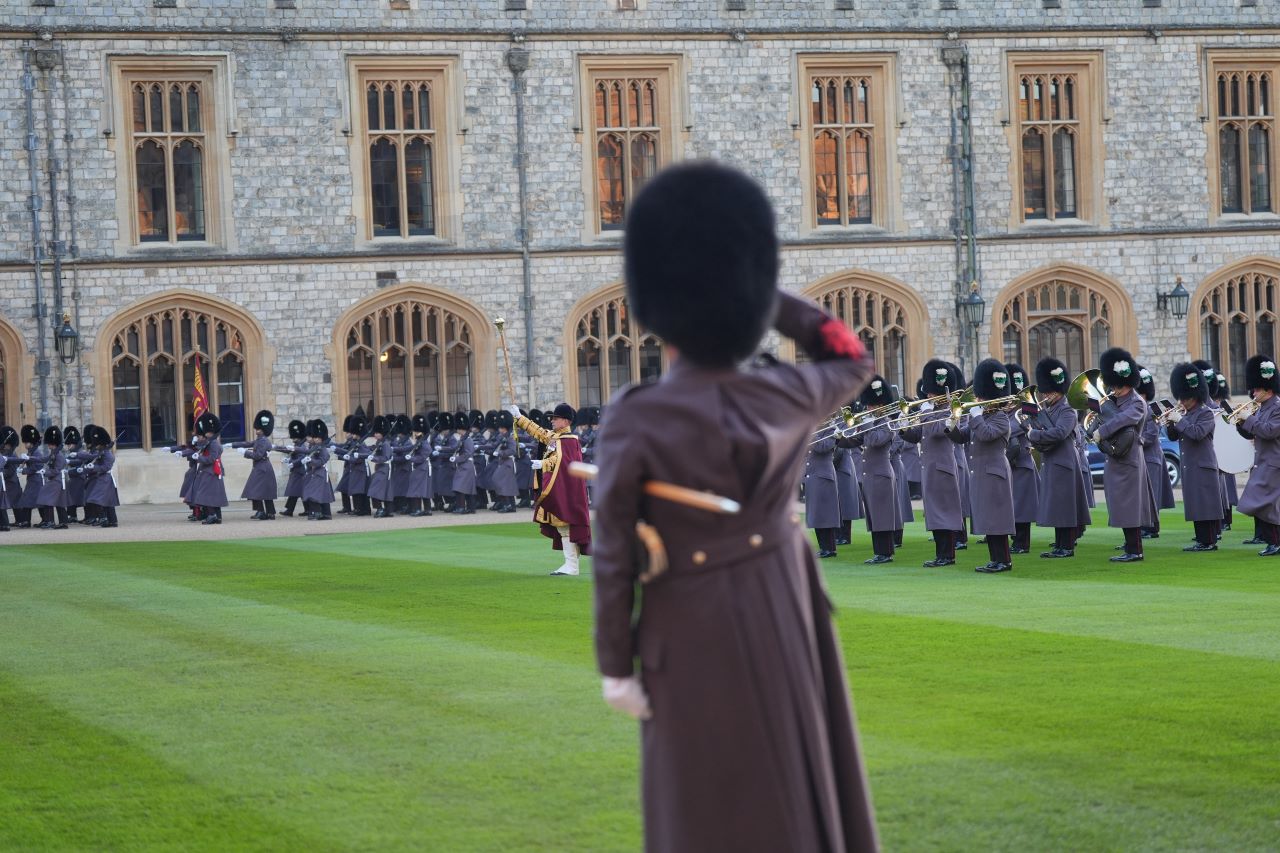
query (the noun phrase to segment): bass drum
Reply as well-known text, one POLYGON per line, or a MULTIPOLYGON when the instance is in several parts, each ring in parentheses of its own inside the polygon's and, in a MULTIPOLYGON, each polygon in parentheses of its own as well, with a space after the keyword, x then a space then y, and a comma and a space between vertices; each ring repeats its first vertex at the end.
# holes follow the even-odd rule
POLYGON ((1247 473, 1254 463, 1254 451, 1253 442, 1241 436, 1234 426, 1219 418, 1214 430, 1213 441, 1219 470, 1228 474, 1247 473))

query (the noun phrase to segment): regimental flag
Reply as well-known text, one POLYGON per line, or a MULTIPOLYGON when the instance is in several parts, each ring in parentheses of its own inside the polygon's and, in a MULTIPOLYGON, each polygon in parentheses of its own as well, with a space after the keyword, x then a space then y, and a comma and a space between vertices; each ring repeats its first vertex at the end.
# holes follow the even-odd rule
MULTIPOLYGON (((209 410, 209 403, 198 359, 193 362, 194 371, 193 388, 193 434, 195 430, 195 422, 205 413, 209 410)), ((220 478, 224 475, 220 458, 214 462, 214 473, 220 478)))

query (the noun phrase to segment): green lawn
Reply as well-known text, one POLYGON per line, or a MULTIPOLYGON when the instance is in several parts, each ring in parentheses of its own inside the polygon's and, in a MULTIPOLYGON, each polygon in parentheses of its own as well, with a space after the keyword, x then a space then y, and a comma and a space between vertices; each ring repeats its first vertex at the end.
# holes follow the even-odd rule
MULTIPOLYGON (((635 727, 600 703, 590 644, 590 581, 546 578, 555 561, 531 525, 495 526, 214 543, 0 547, 0 850, 635 850, 640 840, 635 727)), ((1120 532, 1093 527, 1070 562, 1021 557, 1012 574, 988 577, 971 571, 987 554, 975 545, 954 569, 922 569, 933 550, 916 524, 893 565, 866 567, 867 534, 824 567, 836 603, 883 838, 889 850, 1274 850, 1280 847, 1280 560, 1262 560, 1238 543, 1252 531, 1244 518, 1218 554, 1183 555, 1189 528, 1167 511, 1165 534, 1136 566, 1107 563, 1120 532)), ((1036 531, 1037 551, 1052 534, 1036 531)))

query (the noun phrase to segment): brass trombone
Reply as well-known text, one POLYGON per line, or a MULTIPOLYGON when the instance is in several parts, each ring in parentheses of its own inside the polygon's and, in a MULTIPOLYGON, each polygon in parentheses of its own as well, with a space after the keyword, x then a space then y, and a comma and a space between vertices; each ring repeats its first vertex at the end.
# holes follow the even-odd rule
POLYGON ((957 419, 969 409, 978 408, 988 411, 1006 407, 1014 403, 1024 404, 1022 403, 1037 404, 1036 386, 1029 386, 1021 391, 1014 394, 988 400, 979 400, 973 397, 971 389, 968 393, 969 399, 964 399, 953 401, 950 408, 952 417, 957 419))

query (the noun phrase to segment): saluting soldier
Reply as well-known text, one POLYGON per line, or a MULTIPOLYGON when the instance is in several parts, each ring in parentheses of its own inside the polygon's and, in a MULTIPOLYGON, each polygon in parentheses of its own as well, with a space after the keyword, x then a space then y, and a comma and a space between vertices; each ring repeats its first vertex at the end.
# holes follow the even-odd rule
POLYGON ((1135 360, 1128 351, 1116 346, 1104 352, 1100 359, 1101 378, 1109 390, 1109 397, 1100 403, 1093 401, 1091 407, 1097 417, 1089 430, 1095 434, 1105 455, 1104 484, 1109 526, 1122 529, 1124 533, 1124 553, 1110 558, 1112 562, 1137 562, 1143 559, 1142 529, 1154 526, 1156 513, 1138 433, 1147 414, 1146 402, 1134 390, 1140 381, 1135 360))
POLYGON ((119 496, 113 473, 115 458, 113 450, 114 442, 110 434, 100 426, 90 424, 85 426, 83 437, 87 446, 91 449, 92 457, 83 467, 86 476, 85 497, 86 512, 92 507, 94 520, 89 524, 106 528, 119 527, 116 509, 119 505, 119 496))
POLYGON ((1268 557, 1280 555, 1280 395, 1280 377, 1273 357, 1256 355, 1246 362, 1245 378, 1248 390, 1258 407, 1257 411, 1238 425, 1239 434, 1254 441, 1255 461, 1239 502, 1240 511, 1254 518, 1259 536, 1267 545, 1258 555, 1268 557))
POLYGON ((858 391, 872 368, 857 337, 814 305, 776 291, 778 252, 769 202, 749 179, 722 167, 696 163, 676 166, 649 180, 631 206, 625 232, 627 298, 637 322, 660 336, 678 354, 661 380, 614 395, 599 436, 596 580, 596 652, 609 704, 646 720, 641 729, 645 844, 650 851, 760 850, 798 852, 876 850, 878 845, 841 654, 819 570, 802 528, 791 520, 798 477, 813 425, 858 391), (723 517, 642 496, 643 481, 650 478, 712 491, 743 502, 741 514, 723 517), (761 339, 770 321, 814 360, 810 364, 739 369, 761 339), (670 566, 639 592, 636 523, 643 517, 665 540, 670 566))
MULTIPOLYGON (((1040 475, 1027 436, 1027 423, 1025 418, 1018 416, 1020 406, 1012 408, 1014 414, 1010 418, 1010 436, 1007 455, 1011 466, 1015 530, 1010 550, 1012 554, 1025 554, 1030 552, 1030 531, 1038 516, 1040 475)), ((1017 363, 1005 364, 1005 370, 1008 374, 1012 393, 1020 394, 1031 385, 1026 371, 1017 363)))
POLYGON ((274 501, 278 495, 278 486, 274 466, 269 455, 273 448, 271 437, 274 427, 274 414, 268 410, 261 410, 255 415, 253 426, 256 436, 252 442, 235 442, 230 446, 234 449, 242 449, 244 458, 252 460, 252 469, 242 490, 241 499, 250 500, 254 512, 250 517, 256 520, 274 520, 276 516, 274 501))
POLYGON ((1148 413, 1139 436, 1142 444, 1144 458, 1156 508, 1156 523, 1153 528, 1144 529, 1142 535, 1144 539, 1159 538, 1161 525, 1159 514, 1160 510, 1175 508, 1176 503, 1167 469, 1161 441, 1160 425, 1151 405, 1155 402, 1156 392, 1154 378, 1148 369, 1139 365, 1140 383, 1137 390, 1148 404, 1148 413))
POLYGON ((1040 485, 1038 505, 1037 526, 1055 529, 1055 540, 1051 550, 1039 554, 1043 558, 1068 558, 1074 556, 1075 544, 1081 531, 1091 523, 1090 507, 1075 441, 1079 421, 1076 412, 1068 405, 1065 395, 1072 381, 1065 364, 1056 358, 1047 357, 1038 361, 1035 372, 1036 383, 1041 400, 1039 410, 1025 411, 1028 416, 1026 435, 1028 442, 1041 453, 1040 485))
MULTIPOLYGON (((834 458, 836 447, 837 425, 845 426, 839 419, 835 419, 823 426, 820 438, 809 444, 804 478, 806 526, 814 531, 818 546, 818 558, 827 558, 837 556, 836 544, 841 520, 839 493, 834 458)), ((851 437, 844 440, 852 443, 857 440, 851 437)))
MULTIPOLYGON (((940 567, 954 565, 957 540, 965 524, 960 493, 955 447, 946 430, 947 411, 931 402, 925 402, 920 405, 913 425, 899 431, 904 441, 919 446, 921 463, 921 486, 926 530, 932 531, 936 557, 924 563, 925 567, 940 567)), ((934 358, 925 365, 919 388, 922 396, 927 398, 960 391, 950 386, 953 376, 946 362, 934 358)))
POLYGON ((1208 383, 1200 370, 1192 363, 1179 363, 1173 369, 1170 379, 1171 391, 1181 405, 1169 415, 1167 430, 1169 437, 1179 442, 1181 463, 1184 518, 1194 524, 1195 542, 1182 550, 1192 552, 1217 551, 1218 529, 1222 520, 1222 483, 1213 440, 1217 419, 1215 411, 1208 407, 1209 393, 1208 383))
MULTIPOLYGON (((1014 518, 1011 468, 1006 454, 1010 432, 1009 415, 1004 406, 996 405, 971 409, 965 422, 954 416, 947 421, 946 427, 953 440, 962 439, 970 446, 970 485, 973 514, 973 532, 984 536, 989 550, 989 562, 976 568, 977 573, 1001 573, 1012 569, 1010 538, 1014 532, 1014 518)), ((973 391, 976 401, 989 401, 1008 395, 1009 377, 1004 365, 996 359, 988 358, 978 364, 974 374, 973 391)))
MULTIPOLYGON (((860 480, 865 506, 867 529, 871 532, 873 556, 864 561, 865 564, 881 564, 891 562, 895 551, 894 542, 903 525, 895 474, 890 457, 890 448, 896 433, 890 428, 890 418, 880 412, 859 425, 852 444, 863 452, 860 480)), ((881 376, 875 375, 858 399, 865 408, 871 409, 887 405, 892 400, 888 384, 881 376)))
POLYGON ((288 424, 288 431, 292 444, 272 447, 276 451, 286 454, 286 459, 281 463, 288 472, 288 477, 285 488, 286 505, 282 515, 293 516, 297 502, 302 496, 302 481, 305 473, 303 459, 306 454, 306 425, 303 421, 295 419, 288 424))
POLYGON ((200 438, 195 453, 197 468, 192 484, 191 495, 192 503, 202 508, 203 525, 222 524, 222 508, 228 505, 222 470, 221 458, 223 450, 219 437, 221 426, 219 418, 211 412, 205 412, 195 421, 195 432, 200 438))

